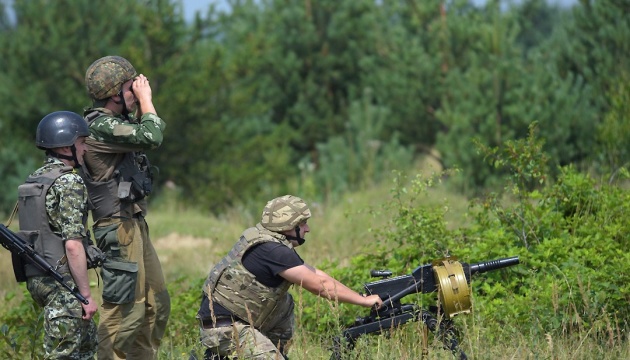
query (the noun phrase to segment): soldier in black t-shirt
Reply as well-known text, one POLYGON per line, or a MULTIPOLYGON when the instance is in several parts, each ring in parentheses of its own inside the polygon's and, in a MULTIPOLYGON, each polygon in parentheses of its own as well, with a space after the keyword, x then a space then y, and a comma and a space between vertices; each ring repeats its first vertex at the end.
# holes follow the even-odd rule
POLYGON ((305 263, 294 249, 303 244, 305 234, 310 231, 307 221, 312 215, 305 202, 298 197, 286 195, 269 201, 263 211, 261 222, 254 227, 245 230, 228 255, 221 260, 211 271, 204 285, 204 295, 197 317, 200 321, 201 341, 208 348, 205 359, 217 359, 221 357, 236 357, 246 359, 271 359, 286 358, 287 344, 293 334, 294 323, 293 300, 287 289, 295 283, 314 294, 331 300, 369 307, 382 307, 382 301, 378 295, 364 296, 350 289, 324 272, 305 263))
MULTIPOLYGON (((275 243, 262 243, 252 248, 243 256, 242 260, 243 264, 247 270, 256 276, 256 280, 268 287, 277 287, 281 285, 284 279, 278 274, 283 271, 304 264, 304 262, 294 249, 290 249, 286 246, 275 243)), ((201 305, 198 315, 203 319, 210 319, 209 297, 204 296, 201 305)), ((230 316, 233 314, 216 302, 214 308, 215 316, 230 316)))

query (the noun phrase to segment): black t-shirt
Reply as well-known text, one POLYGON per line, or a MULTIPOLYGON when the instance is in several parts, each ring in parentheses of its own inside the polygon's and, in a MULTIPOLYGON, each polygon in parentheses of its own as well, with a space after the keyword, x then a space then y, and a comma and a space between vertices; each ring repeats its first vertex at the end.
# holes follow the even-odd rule
MULTIPOLYGON (((242 262, 245 268, 255 276, 257 281, 269 287, 279 287, 285 279, 278 275, 282 271, 305 264, 294 249, 291 249, 284 245, 273 242, 266 242, 255 246, 247 251, 243 257, 242 262)), ((209 308, 209 300, 207 296, 203 295, 200 307, 198 314, 201 318, 206 320, 211 318, 211 314, 209 308)), ((228 316, 232 315, 229 311, 215 302, 214 307, 215 316, 228 316)))

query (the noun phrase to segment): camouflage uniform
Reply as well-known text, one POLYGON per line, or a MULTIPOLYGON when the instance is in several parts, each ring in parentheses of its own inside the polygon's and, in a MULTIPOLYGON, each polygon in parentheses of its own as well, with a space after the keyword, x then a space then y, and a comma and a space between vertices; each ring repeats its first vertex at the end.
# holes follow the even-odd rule
MULTIPOLYGON (((208 299, 207 304, 214 317, 214 305, 219 304, 235 316, 235 321, 230 320, 223 324, 217 319, 209 321, 199 314, 200 324, 200 336, 202 344, 217 354, 234 356, 247 359, 284 359, 294 330, 294 302, 288 290, 292 284, 285 280, 276 287, 270 287, 257 280, 257 276, 244 267, 241 259, 248 250, 257 251, 255 246, 266 243, 275 243, 292 250, 292 244, 281 234, 269 231, 260 224, 256 226, 245 230, 230 252, 212 269, 204 285, 204 296, 208 299)), ((204 307, 206 303, 205 298, 201 306, 204 307)), ((278 260, 269 259, 273 262, 278 260)))
POLYGON ((131 153, 158 147, 163 139, 163 131, 166 125, 157 115, 150 113, 143 114, 139 122, 124 119, 105 108, 86 109, 86 118, 90 118, 90 114, 97 115, 89 120, 90 136, 86 141, 89 150, 84 157, 90 180, 86 180, 93 205, 94 233, 97 244, 106 254, 108 259, 102 267, 103 289, 103 304, 100 310, 100 320, 98 329, 99 343, 98 360, 131 358, 138 359, 155 359, 170 313, 170 299, 166 286, 160 262, 149 237, 149 230, 144 218, 147 207, 146 199, 135 201, 120 201, 115 194, 95 196, 91 186, 109 186, 117 173, 117 167, 131 153))
MULTIPOLYGON (((27 279, 27 288, 36 303, 44 308, 44 346, 46 359, 93 359, 96 352, 97 342, 96 326, 93 320, 82 320, 82 307, 78 300, 65 288, 56 282, 52 277, 44 276, 37 276, 27 279)), ((49 219, 51 228, 63 239, 77 239, 86 237, 86 231, 83 224, 87 211, 87 192, 83 181, 79 175, 73 172, 60 176, 49 189, 46 195, 46 209, 49 219)), ((49 157, 41 168, 34 172, 31 176, 37 176, 66 166, 62 161, 49 157)), ((69 272, 63 274, 68 285, 72 288, 76 287, 69 272)))
POLYGON ((277 327, 264 333, 256 329, 245 322, 237 320, 230 326, 211 328, 200 327, 200 338, 202 344, 217 354, 230 354, 233 358, 259 360, 271 360, 284 359, 286 355, 281 354, 278 348, 282 348, 285 353, 288 349, 288 343, 293 334, 295 324, 292 310, 285 318, 278 322, 277 327), (238 343, 232 340, 238 338, 238 343))

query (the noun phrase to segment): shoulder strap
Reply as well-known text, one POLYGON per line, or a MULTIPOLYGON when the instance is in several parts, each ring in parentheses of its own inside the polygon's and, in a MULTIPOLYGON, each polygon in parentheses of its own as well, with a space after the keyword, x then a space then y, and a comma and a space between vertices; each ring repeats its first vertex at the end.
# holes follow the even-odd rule
POLYGON ((74 170, 73 167, 68 166, 64 166, 64 167, 57 169, 52 170, 46 173, 39 176, 29 176, 26 181, 26 183, 40 183, 46 185, 51 185, 59 177, 74 170))
POLYGON ((106 113, 98 109, 93 109, 86 113, 84 117, 89 125, 96 119, 99 117, 106 115, 108 115, 106 113))
POLYGON ((19 203, 17 200, 13 210, 10 215, 7 221, 6 226, 8 228, 10 226, 18 211, 19 203))

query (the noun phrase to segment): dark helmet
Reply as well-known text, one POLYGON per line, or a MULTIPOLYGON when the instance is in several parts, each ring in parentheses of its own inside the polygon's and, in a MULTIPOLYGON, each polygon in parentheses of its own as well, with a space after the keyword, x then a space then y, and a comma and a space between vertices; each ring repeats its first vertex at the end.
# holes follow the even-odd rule
POLYGON ((73 145, 78 137, 90 135, 87 123, 83 117, 76 113, 68 111, 58 111, 46 115, 38 124, 36 135, 36 146, 41 149, 49 149, 73 145))
POLYGON ((301 198, 290 195, 284 195, 268 202, 263 210, 261 222, 262 226, 271 231, 278 232, 292 230, 302 222, 310 218, 311 217, 311 213, 306 203, 301 198))
POLYGON ((119 93, 122 85, 126 82, 137 76, 136 70, 128 60, 119 56, 105 56, 93 62, 88 68, 86 72, 85 79, 86 88, 89 95, 92 99, 97 100, 106 99, 119 93))

